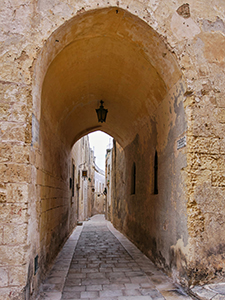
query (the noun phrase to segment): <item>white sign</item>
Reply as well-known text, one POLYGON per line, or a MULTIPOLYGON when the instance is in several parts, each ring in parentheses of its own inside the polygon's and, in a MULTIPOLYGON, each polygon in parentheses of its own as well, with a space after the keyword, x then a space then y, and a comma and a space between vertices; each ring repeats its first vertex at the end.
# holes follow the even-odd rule
POLYGON ((178 150, 186 146, 186 136, 185 136, 181 138, 177 141, 177 150, 178 150))
POLYGON ((39 143, 39 123, 34 114, 32 114, 32 141, 31 145, 34 146, 34 145, 39 143))

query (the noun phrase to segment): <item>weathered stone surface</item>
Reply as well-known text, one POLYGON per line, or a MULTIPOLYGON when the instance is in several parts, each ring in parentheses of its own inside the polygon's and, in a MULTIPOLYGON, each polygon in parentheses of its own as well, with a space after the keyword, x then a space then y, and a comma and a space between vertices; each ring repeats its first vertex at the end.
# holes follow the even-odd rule
POLYGON ((214 300, 225 300, 225 296, 223 295, 221 295, 217 294, 214 298, 214 300))
POLYGON ((22 265, 26 263, 26 248, 23 246, 13 246, 13 247, 6 245, 0 245, 0 265, 4 266, 11 265, 22 265))
POLYGON ((173 14, 171 22, 171 28, 173 33, 179 40, 188 39, 192 39, 197 35, 200 33, 200 29, 196 23, 190 18, 185 18, 185 19, 181 16, 180 16, 176 13, 174 14, 173 14))
POLYGON ((210 32, 220 31, 224 33, 225 33, 225 25, 223 21, 223 20, 218 17, 217 17, 215 22, 208 20, 203 20, 203 30, 206 31, 212 31, 210 32))
POLYGON ((10 105, 7 103, 0 103, 0 119, 1 121, 6 120, 8 120, 11 114, 10 105))
POLYGON ((14 286, 25 286, 26 284, 27 279, 26 274, 27 276, 27 271, 26 266, 22 266, 18 267, 17 266, 9 268, 9 285, 14 286))
POLYGON ((201 287, 195 287, 197 288, 193 288, 193 291, 195 295, 202 298, 203 299, 208 299, 206 300, 214 298, 216 295, 217 294, 213 291, 208 291, 201 287))
POLYGON ((7 196, 7 202, 9 203, 13 203, 17 202, 22 203, 27 203, 28 201, 28 184, 9 183, 8 183, 6 186, 7 196))
POLYGON ((225 123, 225 109, 224 108, 220 108, 219 110, 218 108, 217 117, 220 123, 225 123))
POLYGON ((0 245, 3 244, 3 226, 0 226, 0 245))
POLYGON ((0 287, 8 286, 8 279, 9 281, 8 276, 8 269, 3 267, 0 267, 0 287))
POLYGON ((12 156, 13 156, 12 160, 16 163, 21 163, 26 164, 24 163, 29 163, 29 146, 27 145, 14 145, 12 151, 13 152, 12 156))
POLYGON ((0 84, 1 88, 0 89, 1 101, 0 101, 2 109, 3 109, 1 116, 5 121, 17 121, 21 122, 25 120, 24 115, 28 114, 27 108, 32 104, 32 101, 29 87, 12 82, 7 82, 1 81, 0 84), (14 114, 16 114, 16 118, 14 114))
POLYGON ((11 288, 6 287, 5 288, 1 288, 0 300, 12 300, 10 299, 17 300, 23 300, 24 295, 23 291, 21 296, 21 289, 17 287, 18 288, 14 287, 9 287, 11 288))
POLYGON ((205 137, 195 137, 190 139, 190 145, 189 150, 198 153, 203 153, 212 155, 213 154, 219 154, 220 152, 220 144, 221 142, 219 138, 205 137))
POLYGON ((224 169, 224 158, 221 157, 217 155, 209 154, 211 155, 199 154, 193 154, 191 157, 192 164, 192 168, 197 170, 198 169, 203 170, 207 169, 211 170, 216 169, 224 169))
POLYGON ((17 244, 24 244, 27 238, 27 224, 20 225, 16 224, 17 225, 11 224, 9 225, 4 225, 4 238, 3 243, 8 245, 17 244))
POLYGON ((1 164, 3 162, 7 162, 11 160, 12 159, 11 146, 10 144, 6 143, 1 143, 0 146, 0 160, 1 164))
POLYGON ((225 187, 225 172, 223 171, 218 172, 220 171, 216 172, 213 172, 212 175, 212 185, 214 186, 225 187))
POLYGON ((22 224, 28 220, 27 211, 27 205, 23 203, 0 203, 1 214, 0 215, 0 222, 3 223, 13 223, 22 224))
POLYGON ((0 203, 5 203, 7 201, 6 194, 6 190, 4 189, 3 188, 0 192, 0 203))
POLYGON ((0 178, 1 182, 6 182, 4 183, 11 182, 20 182, 29 183, 30 181, 30 166, 26 165, 19 164, 15 164, 1 163, 0 166, 0 178))
POLYGON ((223 65, 224 63, 224 59, 225 51, 224 47, 225 43, 225 38, 220 32, 217 32, 213 33, 207 33, 202 36, 204 43, 205 43, 204 48, 204 54, 206 58, 209 63, 214 63, 223 65), (217 45, 216 47, 214 46, 217 45))
POLYGON ((24 124, 19 124, 12 122, 5 122, 0 126, 1 132, 1 137, 2 141, 10 141, 15 142, 19 141, 21 142, 25 142, 25 129, 26 129, 24 124))

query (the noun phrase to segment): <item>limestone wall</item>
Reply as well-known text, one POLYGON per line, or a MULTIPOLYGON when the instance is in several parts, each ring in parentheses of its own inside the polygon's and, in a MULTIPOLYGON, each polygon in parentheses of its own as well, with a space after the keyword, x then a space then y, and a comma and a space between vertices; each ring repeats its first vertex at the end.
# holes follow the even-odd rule
MULTIPOLYGON (((36 233, 33 232, 31 238, 32 256, 39 255, 39 269, 37 273, 34 277, 34 280, 38 280, 33 285, 36 289, 39 282, 48 271, 56 256, 74 227, 76 223, 77 218, 76 214, 73 214, 76 208, 76 202, 72 201, 72 191, 70 188, 70 184, 72 159, 69 148, 65 146, 60 135, 55 131, 53 122, 49 122, 51 115, 49 111, 45 110, 42 113, 42 121, 40 124, 39 145, 38 149, 39 155, 39 160, 36 166, 36 203, 37 217, 36 215, 37 228, 36 233)), ((30 265, 32 262, 32 257, 31 259, 30 265)))
POLYGON ((121 230, 145 253, 160 267, 161 267, 178 280, 183 280, 187 285, 187 267, 188 253, 187 249, 188 245, 187 212, 186 202, 187 192, 185 183, 187 162, 186 156, 187 152, 186 147, 177 150, 177 141, 187 133, 187 126, 184 113, 183 104, 183 86, 180 81, 170 92, 160 105, 156 114, 156 121, 149 125, 148 130, 144 130, 138 135, 132 143, 123 150, 118 144, 113 151, 113 174, 114 178, 113 207, 113 223, 121 230), (132 187, 133 183, 133 164, 135 164, 135 189, 132 187), (158 162, 156 166, 155 161, 156 150, 157 152, 158 162), (157 166, 158 171, 155 179, 155 170, 157 166), (155 188, 155 182, 157 177, 157 188, 155 188), (180 252, 180 257, 176 252, 180 252), (178 249, 174 250, 175 245, 178 249))
MULTIPOLYGON (((154 149, 165 162, 159 168, 166 167, 173 183, 172 189, 166 194, 165 175, 159 178, 159 184, 164 187, 160 213, 156 215, 160 233, 155 233, 165 266, 172 260, 168 256, 169 247, 174 256, 176 268, 182 269, 184 258, 180 259, 182 268, 178 268, 178 253, 185 254, 186 281, 190 283, 209 280, 214 276, 224 273, 224 207, 223 203, 225 182, 224 166, 225 144, 224 135, 225 117, 224 82, 225 32, 224 17, 225 5, 223 0, 192 0, 185 5, 181 0, 171 1, 91 1, 46 1, 15 0, 3 2, 0 8, 0 70, 0 123, 1 129, 0 196, 0 299, 23 299, 35 296, 39 281, 44 275, 74 224, 69 215, 70 196, 69 183, 71 158, 70 153, 73 143, 87 133, 102 127, 92 120, 91 114, 97 105, 96 100, 85 99, 81 101, 85 88, 78 88, 77 98, 63 87, 73 79, 73 75, 55 82, 49 79, 71 65, 64 55, 57 66, 58 54, 71 42, 83 34, 88 38, 89 31, 84 28, 93 20, 91 12, 104 8, 114 7, 107 33, 116 28, 112 16, 127 12, 127 21, 130 27, 122 32, 122 37, 117 34, 119 41, 110 51, 120 49, 120 55, 127 53, 127 58, 107 59, 121 70, 122 61, 134 69, 127 68, 125 73, 131 75, 132 86, 126 76, 120 91, 126 91, 123 101, 110 99, 109 104, 111 113, 121 113, 120 118, 110 118, 103 129, 117 139, 124 148, 125 154, 133 159, 135 150, 140 170, 144 170, 144 162, 151 169, 154 149), (179 96, 173 91, 165 104, 161 102, 181 78, 184 88, 180 90, 179 104, 175 98, 179 96), (156 87, 160 87, 160 94, 156 90, 151 95, 151 103, 146 101, 150 81, 151 73, 156 87), (187 147, 177 152, 176 141, 186 131, 187 147), (170 229, 178 228, 182 228, 164 245, 163 233, 170 229), (176 216, 177 224, 172 224, 171 216, 164 211, 166 198, 168 207, 176 216), (152 27, 151 39, 145 39, 143 32, 148 31, 140 20, 152 27), (69 31, 78 16, 81 30, 69 31), (34 257, 39 256, 39 271, 34 276, 34 257), (152 59, 150 69, 143 71, 145 58, 152 59), (71 120, 78 120, 75 127, 66 122, 69 118, 68 111, 72 114, 71 120), (150 141, 147 131, 152 129, 154 133, 154 142, 150 141), (143 95, 136 87, 136 83, 143 84, 143 95), (122 41, 127 41, 128 48, 122 48, 122 41), (50 77, 44 79, 51 64, 50 77), (136 91, 136 101, 129 102, 136 91), (83 14, 89 20, 82 24, 83 14), (114 110, 115 103, 120 106, 120 110, 114 110), (149 76, 145 83, 143 72, 149 76), (46 198, 51 199, 51 204, 47 203, 46 198), (141 35, 136 34, 141 27, 141 35), (184 112, 179 111, 183 104, 184 112), (154 118, 155 127, 151 124, 154 118)), ((142 200, 148 208, 146 201, 155 201, 147 193, 152 191, 151 171, 147 175, 141 174, 145 179, 140 181, 142 200)), ((108 97, 113 96, 120 77, 106 69, 106 74, 114 80, 114 85, 107 84, 108 97)), ((127 207, 132 210, 129 219, 136 224, 141 215, 142 208, 137 217, 133 216, 136 207, 127 207)), ((100 38, 102 44, 101 30, 96 26, 90 26, 100 38)), ((135 227, 130 237, 138 238, 135 227)), ((86 57, 81 64, 77 64, 76 68, 81 70, 86 57)), ((174 270, 176 276, 180 277, 183 272, 174 270)), ((95 70, 99 66, 97 62, 91 66, 95 70)), ((126 175, 130 171, 126 160, 126 175)), ((75 85, 70 85, 70 91, 74 91, 75 85)), ((137 244, 144 245, 143 241, 136 240, 137 244)), ((78 83, 81 72, 75 79, 78 83)), ((127 205, 122 201, 122 207, 127 205)))
POLYGON ((105 198, 103 193, 105 186, 105 176, 104 171, 100 169, 95 165, 96 169, 95 167, 94 177, 95 183, 94 200, 92 208, 92 215, 99 214, 103 214, 105 210, 105 198))
POLYGON ((106 151, 105 166, 105 180, 107 193, 105 197, 105 218, 110 221, 111 221, 112 217, 112 167, 113 169, 112 162, 112 151, 111 149, 107 149, 106 151))

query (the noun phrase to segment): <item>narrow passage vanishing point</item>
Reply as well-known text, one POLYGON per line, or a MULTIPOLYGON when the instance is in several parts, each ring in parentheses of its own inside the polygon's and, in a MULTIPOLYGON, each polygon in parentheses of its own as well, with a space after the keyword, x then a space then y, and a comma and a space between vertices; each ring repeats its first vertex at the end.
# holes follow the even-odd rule
POLYGON ((42 286, 42 291, 40 294, 40 299, 45 300, 53 300, 80 299, 87 300, 91 299, 120 300, 143 300, 184 299, 188 300, 192 298, 185 294, 182 290, 175 286, 169 278, 154 266, 154 264, 129 241, 122 234, 115 230, 110 222, 105 221, 103 215, 97 215, 87 222, 81 227, 77 227, 64 247, 57 259, 49 276, 42 286))

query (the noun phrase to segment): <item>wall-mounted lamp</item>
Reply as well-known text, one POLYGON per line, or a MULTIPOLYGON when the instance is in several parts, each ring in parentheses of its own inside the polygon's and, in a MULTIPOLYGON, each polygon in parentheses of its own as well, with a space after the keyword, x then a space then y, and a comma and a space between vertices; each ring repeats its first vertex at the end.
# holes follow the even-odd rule
POLYGON ((82 170, 82 177, 86 178, 87 176, 87 170, 82 170))
POLYGON ((104 102, 101 100, 100 102, 101 104, 99 108, 97 109, 96 110, 97 115, 98 119, 99 120, 97 121, 102 123, 106 121, 106 117, 108 112, 108 109, 105 109, 103 105, 104 102))

